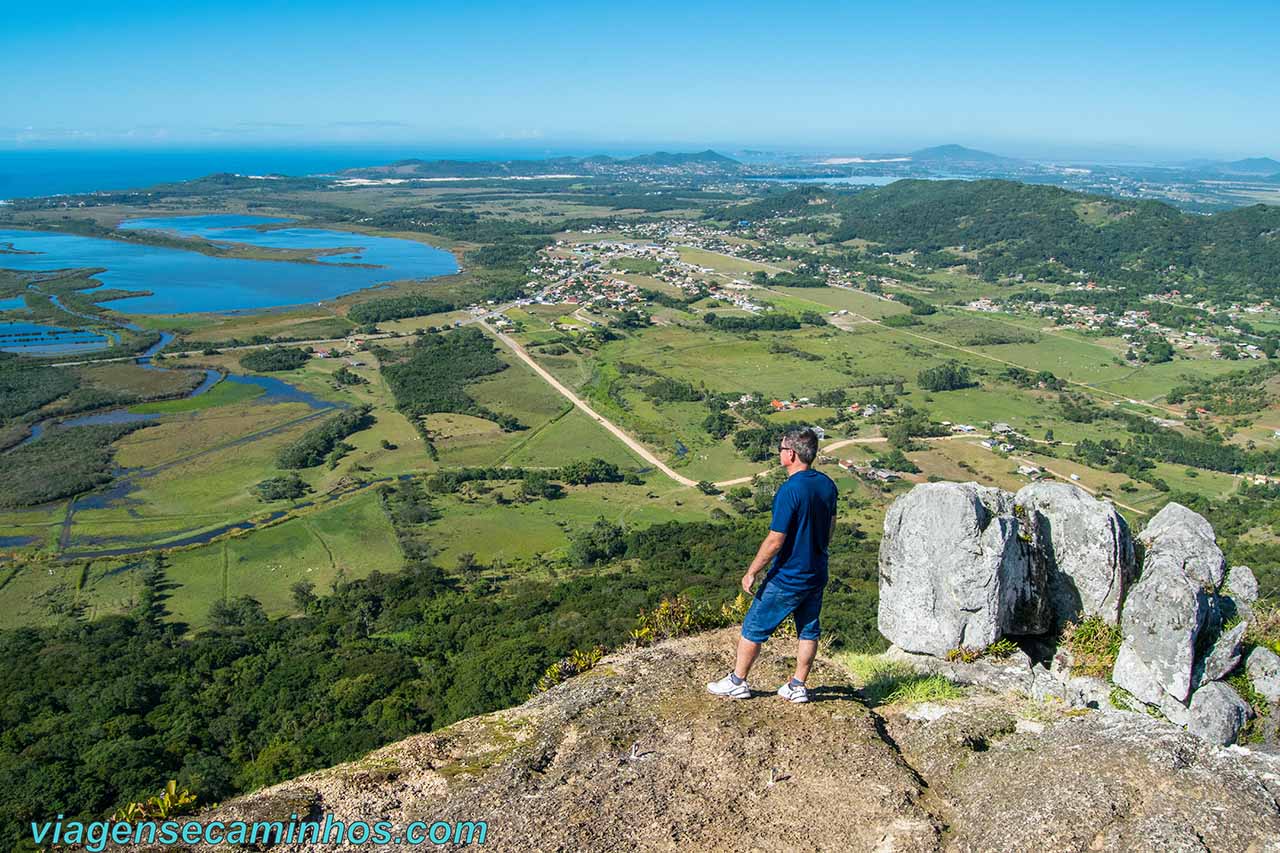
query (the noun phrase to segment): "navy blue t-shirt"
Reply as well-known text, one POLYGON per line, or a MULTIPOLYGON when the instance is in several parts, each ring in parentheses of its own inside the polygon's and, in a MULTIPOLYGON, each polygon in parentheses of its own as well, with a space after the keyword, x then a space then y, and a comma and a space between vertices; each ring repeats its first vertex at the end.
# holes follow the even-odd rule
POLYGON ((799 591, 825 586, 828 575, 828 546, 832 519, 836 516, 838 491, 833 481, 825 474, 809 469, 793 473, 777 492, 773 502, 770 530, 786 534, 786 538, 766 578, 766 583, 775 583, 784 588, 799 591))

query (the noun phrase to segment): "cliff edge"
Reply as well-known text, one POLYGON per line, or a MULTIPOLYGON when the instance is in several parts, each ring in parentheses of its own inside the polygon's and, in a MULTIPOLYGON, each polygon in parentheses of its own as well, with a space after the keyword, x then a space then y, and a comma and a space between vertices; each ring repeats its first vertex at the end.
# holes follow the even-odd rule
MULTIPOLYGON (((471 719, 381 748, 364 758, 261 790, 202 813, 199 820, 302 820, 485 821, 485 848, 504 851, 691 850, 989 851, 1062 850, 1280 850, 1280 758, 1237 747, 1219 748, 1148 714, 1110 709, 1079 709, 976 688, 948 702, 878 705, 839 661, 820 659, 810 682, 815 702, 794 706, 771 693, 789 674, 789 642, 771 642, 751 675, 756 698, 737 702, 709 696, 703 686, 729 669, 734 631, 718 631, 609 655, 598 665, 515 708, 471 719)), ((371 849, 282 843, 272 851, 371 849)))

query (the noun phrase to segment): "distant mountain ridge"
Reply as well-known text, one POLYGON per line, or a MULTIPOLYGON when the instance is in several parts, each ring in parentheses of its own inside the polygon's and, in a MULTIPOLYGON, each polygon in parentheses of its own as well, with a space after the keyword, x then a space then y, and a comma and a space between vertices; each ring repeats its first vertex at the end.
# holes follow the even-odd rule
POLYGON ((1280 174, 1280 162, 1270 157, 1253 157, 1219 164, 1219 170, 1235 174, 1270 176, 1280 174))
POLYGON ((349 177, 382 178, 437 178, 532 177, 561 174, 590 174, 614 172, 631 168, 677 168, 702 173, 733 173, 740 170, 742 163, 710 149, 697 152, 670 152, 662 151, 625 158, 617 158, 607 155, 595 155, 587 157, 559 157, 537 160, 474 161, 405 159, 381 166, 373 166, 346 170, 342 174, 349 177))

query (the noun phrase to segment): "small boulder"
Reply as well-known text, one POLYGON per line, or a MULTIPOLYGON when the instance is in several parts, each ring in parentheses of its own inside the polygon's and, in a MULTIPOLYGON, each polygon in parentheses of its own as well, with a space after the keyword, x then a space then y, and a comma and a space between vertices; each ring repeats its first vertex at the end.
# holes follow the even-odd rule
POLYGON ((1221 632, 1200 662, 1196 665, 1193 677, 1193 691, 1202 684, 1223 679, 1238 666, 1241 656, 1241 646, 1248 624, 1242 621, 1232 628, 1221 632))
POLYGON ((1147 573, 1151 565, 1166 562, 1177 567, 1190 581, 1216 593, 1223 581, 1225 570, 1225 558, 1215 539, 1213 528, 1205 518, 1179 503, 1170 502, 1155 515, 1137 538, 1146 549, 1143 565, 1143 574, 1147 573))
POLYGON ((1267 648, 1258 646, 1251 651, 1246 661, 1245 668, 1253 689, 1270 703, 1280 703, 1280 656, 1267 648))
POLYGON ((1030 547, 1030 534, 1019 525, 1009 493, 971 483, 931 483, 918 485, 895 501, 886 514, 879 561, 880 589, 877 627, 888 640, 905 650, 941 656, 954 647, 983 648, 1007 633, 1039 633, 1049 628, 1049 612, 1044 595, 1046 579, 1030 547))
POLYGON ((1081 617, 1099 616, 1109 624, 1118 624, 1125 591, 1136 575, 1133 543, 1128 525, 1111 503, 1098 500, 1076 485, 1061 482, 1039 481, 1026 486, 1014 495, 1015 504, 1026 509, 1037 529, 1037 540, 1048 562, 1048 595, 1056 627, 1081 617))
POLYGON ((1223 589, 1235 599, 1250 604, 1255 603, 1258 597, 1258 583, 1254 574, 1249 566, 1242 565, 1231 568, 1227 574, 1223 589))
POLYGON ((1249 705, 1227 684, 1215 681, 1203 686, 1192 695, 1188 708, 1187 730, 1210 743, 1225 746, 1234 743, 1251 713, 1249 705))

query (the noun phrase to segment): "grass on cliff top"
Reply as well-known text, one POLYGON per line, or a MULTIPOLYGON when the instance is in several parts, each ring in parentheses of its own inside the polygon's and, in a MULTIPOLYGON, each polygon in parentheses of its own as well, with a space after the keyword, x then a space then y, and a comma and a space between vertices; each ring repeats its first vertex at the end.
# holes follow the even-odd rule
POLYGON ((894 704, 913 704, 951 700, 964 697, 962 688, 943 676, 921 674, 907 663, 886 659, 883 655, 854 652, 836 654, 835 660, 846 668, 853 677, 863 698, 870 707, 894 704))

